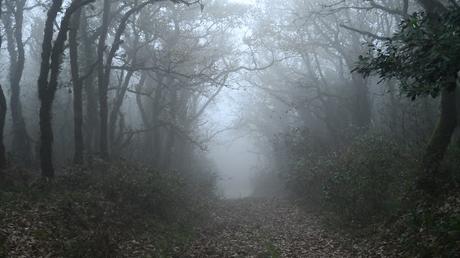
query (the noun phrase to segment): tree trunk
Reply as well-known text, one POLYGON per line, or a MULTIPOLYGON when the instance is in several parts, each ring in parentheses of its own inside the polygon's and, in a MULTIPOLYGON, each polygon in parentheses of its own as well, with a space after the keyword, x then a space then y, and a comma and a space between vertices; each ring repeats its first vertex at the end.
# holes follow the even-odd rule
POLYGON ((96 56, 96 52, 89 37, 87 32, 89 29, 85 9, 84 7, 82 10, 81 29, 80 27, 81 33, 80 34, 82 45, 83 56, 85 69, 85 74, 88 74, 87 78, 84 81, 84 87, 86 98, 86 105, 85 128, 85 145, 87 153, 91 153, 99 147, 97 147, 98 139, 97 141, 99 124, 98 115, 98 98, 94 83, 95 81, 95 74, 92 70, 95 62, 98 58, 93 58, 96 56))
POLYGON ((420 179, 419 185, 423 190, 427 190, 428 192, 432 192, 436 190, 436 182, 439 177, 439 168, 450 143, 452 135, 457 125, 456 95, 456 90, 448 89, 447 88, 442 90, 441 96, 440 117, 438 123, 428 144, 423 158, 424 174, 420 179))
POLYGON ((353 124, 359 129, 365 131, 369 129, 371 122, 371 104, 369 98, 369 91, 365 79, 360 75, 352 72, 352 81, 354 89, 353 110, 353 124))
MULTIPOLYGON (((456 101, 457 119, 457 123, 459 123, 460 121, 460 92, 459 90, 456 90, 456 101)), ((457 89, 460 87, 460 70, 457 74, 457 78, 456 85, 457 89)), ((460 148, 460 133, 457 134, 457 141, 456 139, 457 148, 460 148)), ((457 125, 457 129, 458 133, 460 130, 460 127, 458 126, 457 125)))
POLYGON ((45 99, 44 97, 41 102, 40 113, 40 156, 42 176, 48 178, 54 177, 54 170, 52 152, 53 135, 51 118, 52 100, 47 95, 45 99))
POLYGON ((48 79, 50 67, 50 61, 51 53, 53 48, 52 45, 54 21, 62 5, 62 0, 54 1, 47 14, 47 19, 45 23, 44 36, 42 44, 42 48, 40 72, 38 80, 38 91, 41 104, 39 117, 40 121, 40 160, 42 175, 44 177, 50 178, 54 176, 54 169, 52 161, 52 145, 53 137, 51 121, 51 106, 52 100, 50 97, 48 86, 48 79))
POLYGON ((171 89, 170 96, 170 121, 167 121, 171 124, 168 127, 167 136, 165 146, 165 151, 163 154, 162 166, 161 167, 162 169, 167 170, 171 168, 171 162, 174 150, 176 133, 176 128, 175 128, 177 121, 177 114, 179 102, 178 95, 178 90, 176 85, 170 85, 170 91, 171 89))
POLYGON ((151 159, 154 166, 158 167, 160 162, 161 150, 161 139, 159 123, 159 118, 161 111, 161 101, 163 98, 163 85, 162 85, 164 76, 159 81, 159 82, 155 91, 154 101, 152 107, 153 107, 152 116, 152 120, 151 124, 155 127, 151 133, 152 136, 150 144, 153 149, 151 153, 151 159))
MULTIPOLYGON (((98 59, 98 82, 99 104, 99 120, 100 126, 99 130, 100 135, 99 141, 100 155, 103 160, 108 160, 109 156, 108 149, 108 137, 107 133, 108 113, 108 98, 107 94, 109 82, 106 82, 105 72, 104 69, 104 65, 112 65, 110 64, 104 64, 104 54, 106 46, 105 45, 107 37, 109 24, 109 18, 111 7, 111 0, 104 0, 103 9, 103 13, 101 29, 101 33, 99 38, 97 51, 98 59)), ((109 67, 106 69, 110 69, 109 67)))
POLYGON ((389 114, 388 125, 389 129, 392 134, 395 135, 399 135, 397 131, 398 112, 399 104, 396 98, 397 93, 394 81, 388 81, 387 84, 389 90, 388 95, 389 93, 390 106, 388 107, 389 111, 388 116, 389 114))
MULTIPOLYGON (((6 155, 5 151, 4 140, 4 128, 7 109, 7 105, 4 93, 2 88, 0 84, 0 175, 1 173, 1 169, 4 169, 7 165, 6 155)), ((0 3, 0 7, 1 9, 1 5, 0 3)))
MULTIPOLYGON (((438 122, 426 149, 423 158, 424 174, 420 176, 418 184, 419 188, 430 194, 436 193, 437 187, 437 182, 440 178, 439 171, 440 166, 451 140, 454 131, 457 125, 457 113, 456 94, 457 88, 456 81, 450 85, 445 85, 441 92, 440 115, 438 122)), ((448 11, 438 0, 418 0, 429 16, 434 30, 439 22, 439 17, 443 16, 448 11)), ((452 75, 457 79, 457 75, 452 75)))
POLYGON ((42 46, 42 57, 38 82, 38 88, 40 103, 40 156, 42 176, 49 178, 54 177, 54 170, 52 156, 53 152, 52 145, 53 141, 52 118, 52 107, 58 84, 58 78, 60 71, 65 42, 67 38, 67 33, 69 29, 70 18, 72 14, 84 5, 95 0, 74 0, 71 5, 66 11, 61 21, 59 31, 53 46, 54 23, 58 13, 62 5, 63 0, 54 0, 48 12, 44 30, 44 36, 42 46))
MULTIPOLYGON (((134 70, 129 70, 124 78, 123 82, 121 83, 121 87, 118 89, 109 118, 109 135, 110 145, 114 148, 118 148, 119 143, 115 139, 116 128, 116 124, 118 120, 118 115, 120 111, 129 86, 130 81, 134 73, 134 70)), ((133 43, 130 51, 126 50, 128 56, 128 60, 131 59, 131 67, 135 67, 138 65, 137 60, 137 55, 139 39, 139 35, 136 30, 135 26, 133 26, 133 43)), ((120 131, 119 133, 124 133, 120 131)))
MULTIPOLYGON (((7 164, 5 151, 4 140, 4 128, 7 109, 7 105, 4 93, 2 88, 0 84, 0 177, 2 174, 2 169, 6 167, 7 164)), ((2 0, 0 0, 0 20, 2 17, 2 0)), ((2 43, 2 39, 0 36, 0 48, 1 50, 2 43)))
POLYGON ((69 35, 69 43, 70 57, 71 73, 73 85, 73 91, 74 97, 73 101, 74 121, 74 164, 83 164, 84 160, 83 154, 84 150, 83 135, 83 114, 82 91, 82 82, 79 75, 78 54, 78 45, 77 40, 78 32, 78 28, 80 24, 81 8, 72 15, 70 32, 69 35))
POLYGON ((129 84, 131 78, 134 72, 132 71, 128 71, 125 77, 120 89, 118 91, 110 114, 109 125, 109 137, 111 146, 114 147, 115 143, 115 132, 116 126, 118 119, 118 115, 122 106, 124 98, 126 94, 129 84))
POLYGON ((25 2, 24 0, 19 0, 17 1, 12 1, 7 4, 8 15, 2 17, 5 28, 7 43, 7 49, 9 53, 10 61, 9 75, 11 92, 10 99, 10 104, 13 132, 12 151, 15 157, 19 159, 25 166, 30 166, 32 162, 31 145, 25 122, 23 115, 20 97, 20 84, 24 70, 25 56, 24 45, 22 41, 23 14, 25 2), (15 24, 13 26, 11 19, 11 15, 13 15, 15 24), (13 3, 17 3, 14 9, 13 3))
POLYGON ((105 64, 103 56, 104 54, 105 44, 109 22, 110 8, 110 1, 106 0, 104 1, 103 24, 101 27, 101 34, 98 46, 98 56, 99 60, 98 79, 100 106, 100 139, 101 157, 106 160, 109 159, 108 132, 108 99, 107 93, 110 82, 110 78, 112 62, 123 41, 121 39, 122 35, 126 29, 127 23, 130 17, 141 10, 148 5, 159 0, 148 0, 132 8, 125 13, 120 20, 120 22, 116 30, 111 48, 107 56, 105 64))

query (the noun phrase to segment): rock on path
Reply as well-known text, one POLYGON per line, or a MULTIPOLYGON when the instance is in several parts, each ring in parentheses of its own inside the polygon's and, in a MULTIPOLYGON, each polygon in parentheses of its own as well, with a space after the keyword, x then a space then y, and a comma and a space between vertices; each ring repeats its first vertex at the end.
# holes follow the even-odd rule
POLYGON ((228 200, 222 201, 214 211, 208 223, 199 229, 199 236, 190 246, 178 253, 176 257, 287 257, 352 257, 351 252, 344 248, 338 240, 337 236, 328 233, 321 227, 318 217, 304 211, 287 201, 278 199, 253 199, 228 200))

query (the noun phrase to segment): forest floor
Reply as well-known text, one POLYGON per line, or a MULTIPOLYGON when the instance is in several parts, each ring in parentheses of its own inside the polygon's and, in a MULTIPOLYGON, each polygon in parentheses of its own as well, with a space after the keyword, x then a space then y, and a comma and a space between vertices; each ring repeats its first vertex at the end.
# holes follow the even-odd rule
POLYGON ((235 200, 225 200, 219 203, 207 224, 198 229, 198 237, 184 250, 177 253, 175 257, 357 257, 356 254, 348 244, 344 244, 343 236, 325 229, 322 225, 320 217, 316 214, 309 212, 288 201, 280 199, 261 199, 248 198, 235 200))

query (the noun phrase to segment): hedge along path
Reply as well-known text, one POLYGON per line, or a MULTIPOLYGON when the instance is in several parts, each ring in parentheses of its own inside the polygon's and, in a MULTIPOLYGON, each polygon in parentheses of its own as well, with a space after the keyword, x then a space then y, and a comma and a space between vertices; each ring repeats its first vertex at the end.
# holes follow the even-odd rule
POLYGON ((210 221, 199 229, 197 239, 188 247, 178 252, 175 257, 286 257, 356 257, 350 248, 346 248, 339 236, 329 233, 321 227, 318 216, 304 211, 288 201, 279 199, 253 199, 228 200, 222 201, 212 215, 210 221))

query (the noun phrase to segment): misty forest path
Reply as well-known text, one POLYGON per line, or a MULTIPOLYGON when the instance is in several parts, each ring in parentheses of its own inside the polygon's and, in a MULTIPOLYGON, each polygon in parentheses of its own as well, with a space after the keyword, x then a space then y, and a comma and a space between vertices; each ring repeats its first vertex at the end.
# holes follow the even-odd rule
POLYGON ((249 198, 236 200, 225 200, 221 202, 206 225, 199 229, 199 235, 195 241, 177 257, 352 257, 351 252, 344 248, 336 235, 329 233, 321 227, 318 216, 304 211, 287 201, 278 199, 256 199, 249 198))

